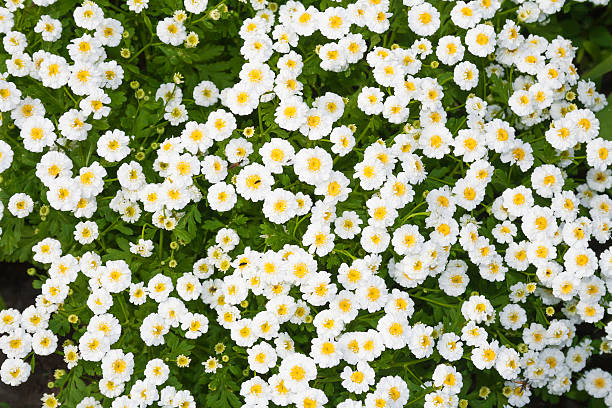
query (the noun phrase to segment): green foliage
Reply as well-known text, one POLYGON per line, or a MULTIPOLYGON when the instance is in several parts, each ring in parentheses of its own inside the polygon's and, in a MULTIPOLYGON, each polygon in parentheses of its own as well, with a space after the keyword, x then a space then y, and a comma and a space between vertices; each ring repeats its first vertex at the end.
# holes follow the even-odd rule
MULTIPOLYGON (((50 207, 44 184, 34 175, 41 155, 24 149, 18 130, 5 112, 0 129, 0 137, 12 147, 16 157, 10 172, 0 178, 0 199, 4 204, 17 192, 29 194, 35 202, 34 211, 25 219, 5 216, 1 223, 0 260, 7 262, 32 262, 32 247, 46 236, 59 240, 64 254, 82 255, 89 250, 99 253, 103 261, 126 260, 133 274, 133 282, 147 282, 158 273, 171 277, 174 284, 199 259, 206 258, 220 228, 236 229, 241 238, 236 254, 249 248, 260 252, 281 250, 285 245, 301 245, 311 214, 295 217, 281 226, 264 219, 260 205, 241 199, 229 213, 214 212, 205 198, 186 208, 172 230, 154 227, 148 214, 134 223, 125 222, 108 206, 120 189, 117 177, 119 163, 109 162, 96 155, 97 141, 107 130, 122 129, 131 137, 132 156, 142 165, 147 181, 160 183, 164 180, 153 168, 159 143, 181 133, 164 118, 163 103, 154 97, 159 85, 175 81, 186 91, 184 97, 190 120, 203 122, 216 107, 196 106, 190 93, 199 82, 209 79, 221 90, 235 84, 244 59, 238 51, 243 43, 237 34, 243 19, 255 15, 251 7, 237 0, 210 4, 205 14, 188 16, 185 24, 199 36, 198 48, 174 47, 160 42, 155 30, 157 21, 171 15, 183 3, 170 0, 154 2, 141 14, 130 13, 125 2, 98 0, 108 17, 118 19, 126 30, 120 46, 107 49, 109 58, 118 60, 126 75, 120 88, 109 92, 111 115, 94 121, 87 139, 71 147, 58 146, 71 157, 75 170, 98 160, 108 172, 94 219, 101 234, 92 244, 79 245, 73 237, 78 218, 50 207), (139 239, 150 240, 156 245, 150 259, 133 254, 129 248, 139 239), (213 10, 220 12, 219 20, 210 17, 213 10)), ((185 302, 190 311, 206 314, 211 324, 208 333, 194 341, 186 339, 181 328, 171 328, 162 346, 147 347, 138 332, 144 318, 158 309, 151 300, 138 308, 128 302, 128 293, 117 293, 110 311, 121 323, 122 335, 115 347, 136 354, 134 371, 141 378, 147 361, 160 357, 172 368, 168 385, 191 390, 200 407, 238 408, 240 384, 255 374, 249 371, 245 348, 234 347, 228 331, 216 324, 217 314, 199 300, 185 302), (212 356, 229 359, 215 374, 203 372, 202 363, 212 356), (192 359, 187 367, 176 367, 180 355, 192 359), (218 342, 228 347, 222 353, 213 351, 218 342)), ((304 84, 304 100, 308 105, 329 90, 348 98, 343 122, 356 125, 357 146, 348 156, 334 158, 334 169, 349 174, 364 155, 364 147, 380 141, 389 148, 396 136, 405 132, 404 124, 392 124, 378 116, 364 117, 357 107, 357 96, 372 74, 367 64, 355 64, 342 73, 322 71, 315 50, 325 39, 318 32, 310 38, 302 38, 297 47, 306 61, 300 79, 304 84)), ((607 86, 612 70, 612 15, 610 7, 599 13, 586 4, 567 2, 562 13, 550 17, 549 25, 526 24, 523 29, 551 40, 560 35, 570 38, 579 49, 576 61, 597 85, 607 86)), ((460 308, 473 291, 486 295, 497 310, 507 304, 509 287, 518 282, 536 282, 534 269, 508 274, 505 281, 492 283, 479 278, 477 267, 469 266, 472 279, 467 292, 457 297, 446 296, 434 278, 407 292, 419 305, 411 321, 458 333, 466 323, 460 308)), ((465 101, 471 93, 499 106, 507 106, 516 72, 508 68, 505 78, 484 75, 485 58, 474 58, 484 79, 470 93, 453 86, 444 87, 443 105, 449 112, 447 126, 454 136, 466 126, 465 101)), ((434 189, 453 185, 464 176, 469 164, 450 154, 439 160, 426 158, 423 163, 429 171, 427 179, 416 187, 414 201, 400 211, 394 227, 410 222, 425 230, 426 194, 434 189)), ((408 406, 422 406, 422 400, 433 388, 423 384, 430 380, 432 367, 443 361, 438 354, 418 361, 407 349, 387 352, 372 363, 378 375, 401 375, 412 393, 408 406)), ((49 321, 50 330, 78 344, 92 315, 86 304, 90 291, 88 278, 80 273, 67 299, 49 321), (77 324, 68 322, 71 315, 79 316, 77 324)), ((477 408, 504 407, 508 399, 502 395, 503 380, 474 368, 468 351, 458 363, 464 383, 460 396, 477 408), (485 400, 478 395, 481 386, 490 386, 492 393, 485 400)), ((100 392, 98 382, 102 372, 99 364, 82 360, 56 383, 55 391, 65 407, 74 407, 87 395, 111 404, 100 392)), ((280 128, 274 119, 278 100, 260 105, 256 112, 241 118, 235 136, 248 127, 256 129, 252 142, 259 147, 274 137, 292 141, 296 150, 332 142, 326 138, 316 142, 280 128)), ((23 94, 44 101, 47 116, 55 125, 67 109, 78 108, 80 99, 65 87, 58 89, 45 88, 31 78, 11 78, 23 94)), ((407 26, 407 8, 399 1, 391 1, 391 29, 380 35, 358 27, 369 48, 398 45, 407 49, 418 38, 407 26)), ((507 188, 530 183, 530 175, 502 163, 498 153, 489 158, 495 168, 485 202, 490 203, 507 188)), ((60 0, 44 12, 66 22, 61 40, 43 45, 44 50, 62 55, 73 37, 86 33, 69 20, 77 0, 60 0)), ((532 144, 536 164, 558 164, 562 157, 552 154, 544 135, 545 127, 522 129, 513 115, 508 119, 517 129, 519 138, 532 144)), ((330 257, 317 257, 320 269, 335 273, 342 264, 366 255, 357 239, 337 241, 330 257)), ((337 368, 320 370, 314 384, 327 394, 333 407, 349 395, 340 387, 337 368)), ((299 351, 307 354, 317 329, 310 323, 285 328, 299 351)), ((29 51, 37 50, 32 32, 40 13, 27 1, 16 28, 28 33, 29 51)), ((580 159, 586 153, 582 146, 566 169, 566 190, 574 190, 585 178, 580 159)), ((276 187, 314 195, 314 187, 299 182, 290 166, 276 178, 276 187)), ((473 211, 458 210, 457 215, 470 215, 483 224, 486 238, 493 240, 491 232, 497 222, 491 215, 491 206, 482 205, 473 211)), ((369 218, 364 203, 370 195, 355 187, 351 199, 342 204, 342 210, 353 210, 363 219, 369 218)), ((445 67, 432 68, 435 53, 423 62, 423 74, 452 85, 452 73, 445 67)), ((374 329, 383 312, 363 313, 346 327, 355 331, 374 329)), ((597 113, 603 139, 612 140, 612 96, 607 107, 597 113)), ((522 342, 521 333, 496 329, 492 333, 501 344, 513 348, 522 342)), ((546 306, 539 300, 525 306, 530 319, 547 326, 546 306)), ((261 296, 250 295, 242 317, 251 318, 266 305, 261 296)), ((498 31, 515 9, 505 0, 501 13, 490 20, 498 31)), ((572 390, 567 396, 590 407, 603 406, 581 391, 572 390)), ((38 263, 33 288, 40 289, 48 277, 44 265, 38 263)), ((535 395, 549 405, 558 404, 559 398, 534 388, 535 395)), ((209 185, 202 176, 195 176, 194 187, 206 197, 209 185)), ((448 248, 453 257, 467 258, 466 251, 458 244, 448 248)), ((420 120, 416 101, 412 101, 408 125, 420 120)), ((437 35, 455 35, 457 28, 447 21, 437 35)), ((339 4, 330 0, 302 2, 322 8, 339 4)), ((389 251, 382 254, 382 265, 401 260, 389 251)), ((225 142, 215 144, 208 153, 224 156, 225 142)), ((439 11, 447 16, 454 3, 444 1, 439 11)), ((238 174, 240 166, 229 167, 228 181, 238 174)), ((136 374, 124 385, 127 391, 136 382, 136 374)), ((313 306, 309 313, 312 317, 325 308, 313 306)), ((386 266, 378 274, 391 282, 386 266)), ((248 160, 261 161, 257 149, 248 160)), ((0 62, 11 56, 0 50, 0 62)), ((268 62, 275 68, 277 55, 268 62)), ((556 260, 563 263, 563 254, 559 253, 556 260)), ((224 277, 225 269, 214 277, 224 277)), ((295 287, 291 295, 300 296, 295 287)))

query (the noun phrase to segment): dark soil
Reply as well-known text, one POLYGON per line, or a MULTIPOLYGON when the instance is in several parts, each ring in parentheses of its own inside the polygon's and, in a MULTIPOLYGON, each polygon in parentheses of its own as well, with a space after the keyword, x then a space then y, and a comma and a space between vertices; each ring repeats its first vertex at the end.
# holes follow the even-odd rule
MULTIPOLYGON (((54 354, 49 356, 36 358, 34 371, 27 382, 16 387, 11 387, 0 382, 0 408, 39 408, 41 404, 41 397, 43 393, 52 391, 47 388, 48 381, 53 381, 53 370, 66 367, 60 356, 54 354)), ((21 311, 33 303, 38 291, 32 288, 32 278, 25 273, 29 265, 0 263, 0 309, 7 308, 14 308, 21 311)), ((4 356, 0 352, 0 365, 4 360, 4 356)))

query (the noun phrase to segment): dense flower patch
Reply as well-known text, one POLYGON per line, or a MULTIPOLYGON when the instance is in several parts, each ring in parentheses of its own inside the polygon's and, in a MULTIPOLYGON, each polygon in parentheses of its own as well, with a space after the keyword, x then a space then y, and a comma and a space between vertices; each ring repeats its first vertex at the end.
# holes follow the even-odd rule
POLYGON ((612 374, 586 365, 593 354, 609 352, 612 328, 608 318, 612 280, 611 222, 612 142, 604 137, 597 115, 607 104, 590 79, 582 79, 573 61, 577 50, 564 37, 547 37, 542 25, 572 3, 561 0, 517 1, 504 0, 440 1, 405 0, 309 1, 224 1, 216 5, 204 0, 129 1, 11 0, 0 11, 4 66, 0 87, 0 227, 0 258, 33 262, 39 296, 27 309, 0 311, 1 381, 14 387, 27 381, 38 359, 59 352, 66 363, 41 399, 44 407, 268 407, 522 407, 537 399, 553 402, 561 396, 612 406, 612 374))

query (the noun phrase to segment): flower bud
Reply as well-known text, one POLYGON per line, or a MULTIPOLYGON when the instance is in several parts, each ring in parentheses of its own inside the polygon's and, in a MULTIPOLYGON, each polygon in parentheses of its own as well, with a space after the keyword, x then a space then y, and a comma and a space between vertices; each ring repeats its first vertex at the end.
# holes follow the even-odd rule
POLYGON ((50 211, 50 208, 46 205, 42 205, 39 211, 39 214, 44 217, 48 215, 50 211))

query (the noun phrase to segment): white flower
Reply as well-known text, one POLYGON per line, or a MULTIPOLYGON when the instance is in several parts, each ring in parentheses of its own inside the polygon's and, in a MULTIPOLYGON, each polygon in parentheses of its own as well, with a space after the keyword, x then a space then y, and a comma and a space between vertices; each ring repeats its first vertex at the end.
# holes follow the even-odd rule
POLYGON ((234 187, 223 182, 218 183, 214 184, 208 189, 207 199, 212 209, 216 211, 228 211, 233 208, 233 207, 237 201, 236 193, 234 187))
POLYGON ((74 234, 75 239, 81 244, 84 245, 91 243, 98 237, 98 227, 96 223, 92 221, 87 221, 83 222, 79 222, 75 227, 74 234))
POLYGON ((160 40, 164 43, 169 44, 174 46, 178 46, 182 44, 185 40, 187 36, 186 30, 183 24, 178 22, 174 18, 168 17, 158 22, 156 29, 156 33, 160 40))
POLYGON ((106 160, 112 162, 116 162, 120 161, 128 155, 130 150, 128 146, 129 138, 123 131, 117 129, 107 131, 97 140, 97 153, 106 160))
POLYGON ((34 204, 32 198, 28 195, 24 193, 17 193, 12 196, 9 200, 7 207, 10 213, 14 216, 20 218, 24 218, 32 212, 34 204))
POLYGON ((440 13, 436 8, 429 3, 425 2, 420 3, 420 4, 412 6, 408 12, 408 25, 413 32, 420 36, 429 36, 434 34, 440 26, 440 13))
POLYGON ((20 135, 23 140, 24 146, 27 150, 34 152, 42 152, 45 147, 53 146, 57 137, 54 131, 55 128, 52 122, 48 119, 43 117, 37 116, 26 120, 23 124, 21 130, 20 135))
POLYGON ((384 95, 380 89, 371 87, 363 87, 359 95, 357 100, 358 106, 365 114, 370 115, 380 114, 383 110, 383 99, 384 95))
POLYGON ((62 26, 60 20, 54 19, 47 15, 42 15, 37 23, 34 28, 34 31, 41 34, 43 41, 53 42, 57 40, 61 37, 62 30, 62 26))
POLYGON ((346 365, 340 376, 342 380, 342 386, 351 393, 360 394, 368 390, 370 386, 374 384, 375 376, 374 370, 365 362, 358 362, 355 371, 346 365))
POLYGON ((100 89, 93 89, 87 97, 83 99, 79 102, 79 106, 83 114, 87 116, 92 114, 93 119, 100 119, 109 115, 110 113, 110 107, 105 105, 110 103, 111 101, 110 97, 106 93, 100 89))
POLYGON ((475 87, 478 83, 478 78, 479 72, 476 66, 472 63, 467 61, 463 61, 455 66, 453 79, 460 89, 465 90, 469 90, 475 87))
POLYGON ((492 26, 484 24, 480 24, 472 28, 467 31, 465 38, 465 42, 470 53, 480 57, 485 57, 495 50, 496 42, 496 36, 494 28, 492 26))
POLYGON ((73 179, 66 177, 62 177, 53 181, 49 188, 46 195, 51 206, 56 209, 62 211, 70 211, 74 210, 81 197, 81 191, 76 183, 74 183, 73 179))
POLYGON ((438 42, 436 50, 436 55, 439 60, 443 63, 449 65, 454 65, 462 60, 464 56, 465 48, 462 44, 459 37, 451 36, 443 36, 438 42))
POLYGON ((29 363, 27 363, 21 359, 15 358, 6 358, 3 362, 0 368, 0 378, 4 384, 12 386, 17 386, 25 382, 30 377, 31 367, 29 363))

